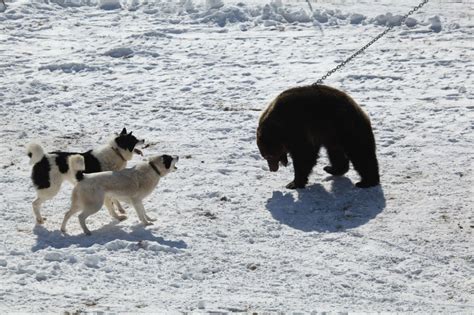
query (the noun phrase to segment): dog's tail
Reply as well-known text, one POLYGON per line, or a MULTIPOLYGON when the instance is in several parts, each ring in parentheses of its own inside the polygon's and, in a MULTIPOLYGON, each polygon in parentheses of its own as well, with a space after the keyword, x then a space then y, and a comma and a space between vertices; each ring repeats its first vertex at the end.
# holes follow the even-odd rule
POLYGON ((80 181, 84 178, 83 172, 85 169, 85 163, 83 155, 75 154, 70 156, 68 160, 71 170, 71 171, 74 175, 75 179, 79 182, 80 181))
POLYGON ((37 143, 29 143, 26 148, 27 150, 27 155, 28 155, 30 159, 29 164, 32 165, 36 164, 37 163, 42 160, 45 154, 43 148, 37 143))

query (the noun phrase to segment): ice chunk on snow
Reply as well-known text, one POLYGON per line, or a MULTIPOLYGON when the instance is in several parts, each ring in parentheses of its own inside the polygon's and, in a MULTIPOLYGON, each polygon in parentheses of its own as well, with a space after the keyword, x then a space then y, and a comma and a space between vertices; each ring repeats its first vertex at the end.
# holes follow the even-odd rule
POLYGON ((435 16, 431 18, 430 17, 429 21, 431 24, 430 29, 435 32, 440 32, 442 30, 441 21, 439 17, 440 16, 435 16))
POLYGON ((249 20, 249 18, 246 13, 242 11, 239 7, 231 6, 232 7, 227 7, 221 10, 216 11, 212 11, 201 19, 201 22, 207 23, 209 22, 213 22, 222 27, 226 25, 227 22, 231 23, 240 22, 245 22, 249 20))
POLYGON ((99 8, 105 10, 112 10, 121 9, 121 7, 120 0, 100 0, 99 3, 99 8))
POLYGON ((271 5, 276 8, 279 8, 283 6, 282 0, 272 0, 271 5))
POLYGON ((315 10, 317 11, 314 11, 313 16, 315 20, 321 23, 325 23, 328 22, 329 18, 327 13, 325 12, 320 12, 319 10, 315 10))
POLYGON ((44 259, 51 262, 54 261, 63 261, 65 259, 63 254, 59 252, 50 252, 45 254, 44 259))
POLYGON ((381 15, 376 16, 374 20, 375 24, 380 25, 386 25, 388 20, 387 16, 385 14, 381 14, 381 15))
POLYGON ((285 19, 279 14, 275 13, 272 6, 271 6, 267 4, 263 7, 261 15, 261 17, 262 20, 274 20, 280 22, 284 22, 285 19))
POLYGON ((366 19, 366 16, 365 16, 361 14, 356 13, 352 15, 351 15, 350 19, 350 23, 356 25, 354 24, 359 24, 366 19))
POLYGON ((68 263, 73 264, 77 262, 77 258, 73 255, 71 255, 67 257, 68 261, 68 263))
POLYGON ((218 9, 225 5, 224 4, 222 0, 206 0, 206 7, 210 9, 218 9))
POLYGON ((399 26, 403 23, 402 22, 403 17, 400 15, 392 15, 391 13, 387 13, 387 22, 389 26, 399 26))
POLYGON ((163 252, 174 253, 178 253, 181 251, 175 248, 157 244, 152 244, 148 246, 147 245, 146 249, 155 252, 163 252))
POLYGON ((198 309, 205 309, 206 305, 204 300, 203 302, 202 300, 198 302, 198 309))
POLYGON ((306 12, 305 10, 301 9, 297 11, 281 10, 280 9, 280 14, 290 23, 298 22, 301 23, 306 23, 311 22, 311 18, 310 17, 306 12))
POLYGON ((87 267, 94 268, 98 268, 101 259, 99 256, 95 255, 90 255, 85 258, 84 263, 87 267))
POLYGON ((134 51, 130 48, 123 47, 121 48, 115 48, 110 50, 106 52, 105 53, 106 56, 111 56, 109 57, 117 58, 132 57, 134 53, 134 51))
POLYGON ((50 0, 49 2, 58 4, 59 6, 64 7, 79 7, 85 5, 89 5, 91 4, 87 2, 82 0, 50 0))
POLYGON ((240 24, 239 27, 240 30, 243 31, 248 31, 249 27, 249 25, 247 24, 240 24))
POLYGON ((405 20, 405 25, 411 28, 411 27, 415 27, 418 23, 419 22, 415 19, 410 17, 405 20))
POLYGON ((277 26, 278 24, 278 22, 271 20, 265 20, 263 24, 265 28, 266 27, 270 27, 277 26))
POLYGON ((186 0, 186 2, 185 2, 183 7, 186 12, 191 13, 196 12, 196 10, 194 4, 192 0, 186 0))
POLYGON ((47 275, 44 273, 38 273, 36 276, 36 280, 39 281, 43 281, 47 279, 47 275))
POLYGON ((81 63, 76 63, 72 62, 72 63, 57 64, 53 64, 42 66, 38 69, 41 70, 48 70, 52 72, 55 71, 62 71, 66 73, 71 73, 85 71, 94 71, 98 70, 98 68, 93 66, 91 66, 81 63))
POLYGON ((123 249, 127 247, 128 244, 129 243, 123 240, 115 240, 110 242, 105 245, 105 248, 110 251, 115 251, 123 249))

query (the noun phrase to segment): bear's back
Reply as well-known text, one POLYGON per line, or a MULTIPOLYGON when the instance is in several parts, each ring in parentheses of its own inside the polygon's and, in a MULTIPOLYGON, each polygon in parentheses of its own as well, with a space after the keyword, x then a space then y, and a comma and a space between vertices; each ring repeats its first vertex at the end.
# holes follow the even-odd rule
POLYGON ((364 120, 368 119, 362 110, 352 98, 342 91, 323 85, 317 86, 307 86, 292 88, 285 91, 278 95, 262 115, 263 120, 270 116, 274 116, 284 120, 294 119, 301 122, 308 120, 312 121, 325 120, 332 118, 344 121, 348 118, 353 119, 358 117, 364 120))

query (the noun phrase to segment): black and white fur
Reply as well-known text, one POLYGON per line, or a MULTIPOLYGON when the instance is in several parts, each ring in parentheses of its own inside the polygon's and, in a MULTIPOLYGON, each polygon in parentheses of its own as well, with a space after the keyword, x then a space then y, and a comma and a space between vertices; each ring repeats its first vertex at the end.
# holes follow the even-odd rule
MULTIPOLYGON (((106 205, 112 199, 122 201, 132 205, 135 209, 140 220, 145 225, 150 225, 156 220, 149 217, 146 213, 143 204, 143 199, 152 193, 162 177, 176 170, 175 164, 178 162, 178 156, 161 155, 150 158, 148 163, 141 163, 132 168, 128 168, 118 171, 110 171, 81 175, 81 173, 77 176, 78 182, 74 188, 72 193, 70 210, 66 213, 61 227, 61 232, 66 232, 66 225, 71 216, 77 212, 81 212, 78 216, 80 224, 85 234, 90 235, 91 233, 85 223, 86 218, 100 210, 104 203, 112 216, 117 219, 117 214, 113 211, 113 207, 106 205)), ((80 169, 82 156, 76 156, 72 158, 71 164, 77 166, 79 171, 80 169)), ((123 219, 126 217, 121 217, 118 219, 123 219)))
MULTIPOLYGON (((40 209, 42 204, 57 195, 64 180, 76 184, 76 170, 84 171, 84 173, 92 173, 106 171, 120 170, 126 167, 127 161, 131 160, 134 153, 142 153, 134 147, 144 142, 144 140, 139 140, 124 128, 121 133, 117 135, 105 146, 82 153, 74 152, 62 152, 58 151, 45 153, 42 147, 36 143, 30 143, 27 147, 28 156, 30 157, 30 165, 33 165, 31 178, 37 194, 37 198, 32 203, 33 210, 37 223, 43 224, 45 219, 41 216, 40 209), (84 169, 80 169, 74 161, 74 156, 81 156, 83 159, 84 169)), ((118 207, 120 212, 125 212, 118 202, 114 202, 118 207)))

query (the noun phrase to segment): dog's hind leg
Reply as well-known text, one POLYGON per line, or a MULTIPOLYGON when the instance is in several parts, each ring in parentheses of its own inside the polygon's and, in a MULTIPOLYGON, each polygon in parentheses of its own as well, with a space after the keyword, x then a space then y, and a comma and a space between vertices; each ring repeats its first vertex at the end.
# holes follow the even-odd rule
POLYGON ((91 235, 91 232, 87 227, 85 223, 86 218, 90 215, 89 214, 85 214, 83 211, 82 213, 78 215, 78 218, 81 226, 83 230, 86 235, 91 235))
POLYGON ((71 203, 70 210, 66 212, 61 226, 61 230, 64 234, 66 231, 66 226, 68 221, 71 217, 74 214, 80 211, 80 206, 79 208, 78 200, 77 191, 74 189, 71 196, 71 203))
POLYGON ((88 218, 87 217, 99 211, 101 208, 104 202, 104 197, 106 197, 102 194, 99 196, 94 196, 98 198, 92 198, 92 200, 89 198, 92 196, 88 195, 89 199, 87 203, 88 204, 84 204, 83 212, 78 215, 78 218, 81 226, 83 230, 86 235, 91 235, 90 231, 87 227, 84 221, 88 218))
POLYGON ((140 220, 145 226, 150 225, 154 224, 153 223, 148 221, 147 218, 144 207, 141 201, 142 200, 134 200, 133 199, 132 204, 135 209, 140 220))
POLYGON ((57 181, 53 183, 47 188, 38 189, 36 190, 37 198, 32 202, 32 206, 34 214, 36 218, 36 222, 39 224, 43 224, 46 219, 46 218, 42 217, 40 212, 41 206, 44 202, 50 200, 56 196, 60 189, 61 185, 61 181, 57 181))
MULTIPOLYGON (((105 197, 105 199, 104 204, 107 209, 112 217, 120 221, 127 219, 127 216, 125 215, 120 215, 116 213, 114 207, 114 203, 117 203, 119 206, 119 204, 116 200, 112 201, 113 200, 109 197, 105 197)), ((119 210, 120 212, 120 207, 119 210)))
POLYGON ((76 213, 80 211, 81 210, 73 205, 72 205, 69 211, 65 214, 61 227, 61 230, 64 234, 66 231, 66 225, 71 216, 76 213))
POLYGON ((125 214, 126 212, 125 210, 118 200, 114 199, 113 202, 113 204, 117 206, 118 211, 122 214, 125 214))

